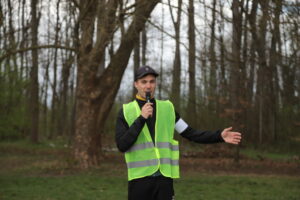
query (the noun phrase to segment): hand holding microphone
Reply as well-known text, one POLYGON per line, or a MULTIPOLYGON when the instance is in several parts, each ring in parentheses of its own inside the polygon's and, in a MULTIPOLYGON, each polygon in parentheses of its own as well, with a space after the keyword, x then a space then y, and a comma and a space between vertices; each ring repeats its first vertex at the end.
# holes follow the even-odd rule
POLYGON ((151 96, 151 92, 146 92, 145 98, 146 96, 146 102, 144 106, 142 107, 141 114, 145 119, 147 119, 152 116, 153 110, 152 104, 154 104, 150 102, 151 96))

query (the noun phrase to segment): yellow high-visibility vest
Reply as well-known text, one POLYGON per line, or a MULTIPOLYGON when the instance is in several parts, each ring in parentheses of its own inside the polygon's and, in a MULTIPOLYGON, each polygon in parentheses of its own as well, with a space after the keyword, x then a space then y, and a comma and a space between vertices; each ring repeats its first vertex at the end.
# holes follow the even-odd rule
MULTIPOLYGON (((125 153, 125 158, 128 171, 128 180, 131 180, 151 175, 159 170, 163 176, 173 178, 179 178, 179 150, 178 141, 174 140, 175 114, 173 104, 169 101, 156 100, 156 111, 155 134, 155 144, 153 141, 146 123, 136 141, 132 147, 125 153)), ((140 116, 141 110, 137 102, 134 101, 123 105, 123 110, 125 119, 129 126, 140 116)))

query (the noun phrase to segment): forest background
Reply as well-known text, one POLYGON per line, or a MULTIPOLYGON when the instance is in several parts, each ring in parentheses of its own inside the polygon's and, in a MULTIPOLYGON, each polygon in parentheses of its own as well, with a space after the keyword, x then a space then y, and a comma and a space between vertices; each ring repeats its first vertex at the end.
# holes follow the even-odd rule
POLYGON ((84 169, 102 166, 107 162, 107 153, 115 152, 114 133, 116 117, 122 104, 131 101, 135 94, 133 86, 134 69, 144 65, 149 65, 159 72, 156 98, 171 100, 182 117, 194 128, 213 130, 231 126, 244 134, 242 144, 236 147, 227 145, 205 146, 192 144, 178 137, 182 144, 181 148, 185 156, 200 157, 227 157, 239 164, 245 157, 244 151, 253 152, 255 159, 265 160, 264 151, 288 155, 288 161, 296 165, 296 172, 299 177, 300 109, 300 0, 178 0, 174 1, 166 0, 51 0, 47 1, 29 0, 1 0, 0 11, 0 142, 3 152, 8 152, 10 145, 24 146, 23 141, 34 144, 49 146, 55 149, 64 148, 69 165, 84 169))

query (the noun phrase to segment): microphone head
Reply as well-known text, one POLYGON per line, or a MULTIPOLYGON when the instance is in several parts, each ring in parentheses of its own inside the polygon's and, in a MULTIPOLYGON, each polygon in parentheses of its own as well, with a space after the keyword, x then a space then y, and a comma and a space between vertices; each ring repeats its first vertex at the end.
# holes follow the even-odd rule
POLYGON ((146 92, 146 102, 149 103, 151 98, 151 92, 146 92))

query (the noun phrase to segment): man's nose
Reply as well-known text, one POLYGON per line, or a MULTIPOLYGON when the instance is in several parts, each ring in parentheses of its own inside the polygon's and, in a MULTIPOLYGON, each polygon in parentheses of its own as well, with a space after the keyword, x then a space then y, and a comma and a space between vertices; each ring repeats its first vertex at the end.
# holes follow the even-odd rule
POLYGON ((146 83, 146 88, 151 88, 151 84, 150 83, 146 83))

